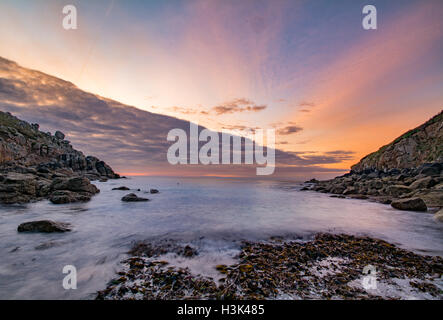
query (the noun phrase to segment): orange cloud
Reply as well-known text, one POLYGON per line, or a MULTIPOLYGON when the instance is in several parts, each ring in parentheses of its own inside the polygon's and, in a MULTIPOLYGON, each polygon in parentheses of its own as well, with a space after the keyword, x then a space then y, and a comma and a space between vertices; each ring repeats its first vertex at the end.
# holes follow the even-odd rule
POLYGON ((421 3, 405 12, 396 19, 379 26, 377 31, 362 31, 361 42, 348 50, 330 66, 315 75, 310 90, 305 94, 317 100, 318 105, 308 113, 294 113, 292 117, 305 128, 303 137, 312 140, 308 148, 325 151, 334 148, 355 150, 357 155, 352 159, 344 163, 331 165, 333 167, 349 166, 363 156, 389 142, 405 131, 423 122, 442 109, 441 99, 436 99, 434 94, 428 96, 424 95, 433 82, 442 82, 442 77, 418 78, 418 70, 427 64, 426 58, 435 44, 441 42, 443 29, 441 19, 430 19, 435 16, 432 6, 421 3), (404 79, 405 74, 411 78, 404 79), (416 79, 423 79, 419 83, 416 79))

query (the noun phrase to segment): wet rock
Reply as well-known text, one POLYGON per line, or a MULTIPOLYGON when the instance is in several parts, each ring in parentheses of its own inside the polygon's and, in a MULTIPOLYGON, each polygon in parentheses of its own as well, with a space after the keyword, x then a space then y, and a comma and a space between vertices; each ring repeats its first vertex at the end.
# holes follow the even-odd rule
POLYGON ((45 233, 60 232, 64 232, 71 231, 70 227, 69 229, 69 224, 59 222, 55 222, 50 220, 42 220, 40 221, 36 221, 26 222, 21 224, 17 227, 18 232, 41 232, 45 233))
POLYGON ((392 201, 391 206, 399 210, 421 211, 427 211, 427 207, 424 201, 420 198, 410 198, 408 199, 404 199, 392 201))
POLYGON ((217 270, 222 273, 224 274, 228 273, 227 272, 228 267, 226 265, 222 264, 218 265, 216 265, 216 270, 217 270))
POLYGON ((50 242, 45 242, 35 247, 35 250, 46 250, 55 247, 60 246, 63 244, 59 242, 49 241, 50 242))
POLYGON ((434 218, 436 221, 443 222, 443 209, 440 209, 439 211, 434 214, 434 218))
POLYGON ((119 187, 114 188, 111 190, 129 190, 131 189, 125 186, 121 186, 119 187))
POLYGON ((351 198, 361 200, 365 200, 369 198, 368 196, 361 194, 353 194, 349 196, 351 198))
POLYGON ((123 197, 122 198, 121 200, 125 202, 138 202, 149 201, 149 199, 145 198, 139 197, 135 194, 134 193, 130 193, 123 197))
MULTIPOLYGON (((155 256, 149 255, 134 256, 124 261, 126 271, 119 271, 117 277, 108 284, 107 288, 97 293, 97 299, 174 299, 277 299, 282 296, 304 299, 392 299, 396 296, 378 296, 379 292, 369 292, 360 287, 354 287, 351 283, 360 283, 364 268, 369 264, 377 268, 377 282, 389 283, 391 278, 412 279, 414 288, 440 300, 443 294, 429 279, 433 277, 437 280, 443 269, 443 258, 419 255, 396 247, 384 241, 367 237, 358 237, 347 235, 318 234, 313 241, 300 243, 291 241, 243 242, 237 264, 229 265, 220 264, 215 267, 223 276, 217 284, 210 278, 190 273, 189 269, 176 266, 156 260, 155 256)), ((175 246, 166 247, 162 244, 159 248, 152 242, 149 246, 160 255, 173 250, 175 246)), ((408 296, 413 296, 414 292, 408 292, 408 296)))
POLYGON ((150 189, 150 193, 153 194, 159 193, 159 190, 155 189, 150 189))
POLYGON ((82 177, 76 177, 67 179, 59 178, 55 179, 51 185, 51 190, 66 190, 76 192, 85 192, 95 194, 99 192, 99 189, 94 185, 90 183, 89 179, 82 177))
POLYGON ((188 245, 186 245, 183 250, 182 255, 186 257, 194 257, 194 256, 198 255, 198 251, 190 246, 188 245))
POLYGON ((94 185, 90 183, 89 179, 82 177, 76 177, 68 178, 60 177, 54 179, 49 188, 51 190, 52 190, 49 196, 49 200, 54 204, 61 204, 77 202, 85 202, 90 200, 93 195, 99 192, 99 189, 94 185))
POLYGON ((83 192, 74 192, 66 190, 59 190, 55 191, 50 195, 49 200, 54 204, 62 204, 80 202, 85 202, 90 201, 92 195, 91 193, 83 192))
POLYGON ((250 272, 254 269, 252 265, 250 264, 241 264, 243 265, 239 265, 238 268, 240 272, 246 273, 250 272))

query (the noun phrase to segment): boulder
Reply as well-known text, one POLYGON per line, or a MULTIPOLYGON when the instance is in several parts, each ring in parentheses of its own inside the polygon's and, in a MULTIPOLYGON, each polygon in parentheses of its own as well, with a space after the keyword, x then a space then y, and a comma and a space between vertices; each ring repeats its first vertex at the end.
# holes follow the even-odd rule
POLYGON ((80 193, 67 190, 59 190, 55 191, 50 195, 49 200, 54 204, 62 204, 78 202, 86 202, 90 200, 92 195, 91 193, 83 192, 80 193))
POLYGON ((392 186, 388 186, 386 190, 389 196, 398 197, 404 194, 411 192, 411 190, 409 187, 402 185, 390 185, 392 186))
POLYGON ((186 257, 193 257, 197 255, 198 255, 198 251, 190 246, 188 245, 187 244, 183 250, 182 255, 186 257))
POLYGON ((5 175, 0 175, 0 202, 9 204, 16 203, 24 203, 28 202, 37 197, 38 189, 37 176, 30 174, 25 174, 13 172, 10 172, 5 175))
POLYGON ((60 131, 56 131, 54 135, 56 138, 60 140, 64 140, 65 136, 65 134, 60 131))
POLYGON ((1 184, 3 189, 16 190, 22 193, 31 195, 35 195, 36 191, 36 176, 32 174, 25 174, 13 172, 9 172, 6 176, 0 177, 1 184))
POLYGON ((159 190, 155 189, 150 189, 150 193, 153 194, 159 193, 159 190))
POLYGON ((125 195, 121 200, 125 202, 134 202, 149 201, 149 199, 145 198, 139 197, 135 194, 133 193, 132 193, 125 195))
POLYGON ((426 192, 416 194, 418 196, 423 199, 428 207, 443 207, 443 193, 441 190, 437 190, 429 189, 431 190, 426 190, 426 192))
POLYGON ((423 199, 417 197, 415 198, 404 199, 392 201, 391 206, 396 209, 400 210, 419 211, 427 211, 427 207, 423 199))
POLYGON ((94 185, 90 183, 89 179, 82 177, 67 178, 69 179, 59 178, 55 179, 51 185, 51 190, 67 190, 75 192, 85 192, 95 194, 99 192, 99 189, 94 185))
POLYGON ((57 232, 64 232, 71 231, 70 227, 69 229, 69 224, 51 221, 52 220, 39 220, 41 221, 36 221, 26 222, 21 224, 17 227, 18 232, 42 232, 46 233, 57 232))
POLYGON ((434 214, 434 219, 440 222, 443 222, 443 209, 440 209, 439 211, 434 214))
POLYGON ((437 183, 437 181, 430 177, 424 177, 426 178, 421 178, 410 184, 409 187, 411 189, 423 189, 430 188, 436 185, 437 183))
POLYGON ((129 190, 131 189, 125 186, 120 186, 122 187, 118 187, 111 189, 114 190, 129 190))

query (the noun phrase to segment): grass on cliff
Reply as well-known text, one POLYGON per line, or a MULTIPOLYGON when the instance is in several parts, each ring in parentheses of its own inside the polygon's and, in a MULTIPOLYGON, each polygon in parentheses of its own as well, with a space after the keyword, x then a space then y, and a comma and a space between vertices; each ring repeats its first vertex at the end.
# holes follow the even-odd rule
POLYGON ((5 126, 12 133, 13 133, 13 129, 12 131, 11 128, 15 129, 17 131, 28 138, 35 139, 41 134, 40 132, 33 129, 30 125, 25 122, 18 119, 6 113, 0 111, 0 125, 5 126))
MULTIPOLYGON (((359 163, 363 161, 364 160, 371 160, 378 159, 385 150, 389 147, 396 144, 404 139, 406 139, 412 136, 418 132, 425 129, 428 126, 434 124, 434 123, 443 121, 443 111, 440 112, 440 113, 434 116, 429 120, 421 125, 415 128, 408 131, 390 143, 381 147, 378 151, 369 154, 361 159, 359 163)), ((443 153, 443 150, 440 150, 440 152, 437 151, 437 157, 443 153)), ((428 161, 432 161, 434 159, 428 159, 428 161)))

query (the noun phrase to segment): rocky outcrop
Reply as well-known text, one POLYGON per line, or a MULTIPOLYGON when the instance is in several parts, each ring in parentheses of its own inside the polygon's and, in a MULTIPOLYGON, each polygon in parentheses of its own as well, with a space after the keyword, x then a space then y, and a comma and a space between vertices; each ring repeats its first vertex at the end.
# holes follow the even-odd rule
POLYGON ((51 194, 49 198, 50 201, 54 204, 63 204, 77 202, 86 202, 90 200, 93 194, 89 193, 81 192, 74 192, 66 190, 59 190, 61 191, 56 191, 51 194))
POLYGON ((383 203, 388 204, 396 200, 415 198, 419 198, 424 202, 427 207, 438 208, 443 208, 443 163, 436 163, 432 164, 423 164, 417 168, 409 169, 394 169, 386 171, 382 171, 367 169, 359 173, 351 171, 351 172, 330 180, 320 181, 314 183, 307 181, 301 190, 310 190, 342 196, 357 199, 371 199, 383 203), (429 168, 433 168, 432 173, 436 173, 429 176, 430 172, 429 168))
POLYGON ((59 131, 53 136, 49 133, 39 131, 39 125, 35 124, 30 124, 15 117, 8 113, 0 112, 0 168, 13 170, 17 166, 29 168, 31 167, 41 173, 48 173, 51 171, 64 168, 69 169, 76 173, 87 176, 91 180, 99 179, 103 177, 112 179, 120 177, 112 169, 109 165, 95 157, 91 156, 86 156, 81 152, 73 148, 69 141, 64 140, 65 135, 59 131))
POLYGON ((395 209, 406 210, 425 211, 429 208, 443 208, 443 113, 440 113, 424 124, 415 129, 408 132, 397 139, 392 143, 382 148, 377 152, 369 155, 362 159, 358 164, 354 165, 349 173, 330 180, 322 181, 312 180, 306 181, 305 185, 302 190, 312 190, 325 193, 331 193, 335 196, 346 197, 357 199, 371 199, 386 204, 391 204, 395 209))
POLYGON ((42 232, 46 233, 59 232, 64 232, 71 231, 70 227, 69 229, 69 224, 51 221, 52 220, 39 220, 41 221, 36 221, 26 222, 19 225, 17 229, 18 232, 42 232))
MULTIPOLYGON (((351 167, 352 171, 357 172, 361 172, 368 169, 375 170, 382 170, 399 169, 417 167, 424 163, 443 162, 443 111, 427 122, 416 128, 407 132, 389 144, 380 148, 377 152, 372 153, 366 156, 357 164, 351 167)), ((425 169, 425 171, 431 171, 430 175, 436 174, 434 169, 425 169)))
POLYGON ((427 211, 427 207, 424 201, 420 198, 411 198, 409 199, 404 199, 393 201, 391 204, 392 207, 400 210, 421 211, 427 211))
POLYGON ((139 197, 135 194, 133 193, 132 193, 125 195, 121 200, 125 202, 140 202, 149 201, 149 199, 145 198, 139 197))
POLYGON ((33 124, 20 120, 8 113, 0 112, 0 203, 10 204, 15 203, 24 203, 47 198, 54 204, 83 201, 87 201, 99 191, 90 181, 98 179, 102 181, 119 178, 109 165, 93 156, 84 156, 82 152, 74 149, 68 141, 64 140, 65 136, 60 130, 53 136, 49 133, 39 132, 39 125, 33 124))
POLYGON ((62 178, 57 178, 53 180, 50 186, 51 190, 66 190, 74 192, 81 192, 94 194, 99 192, 98 188, 90 183, 88 179, 84 177, 75 177, 66 179, 62 178))

